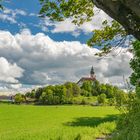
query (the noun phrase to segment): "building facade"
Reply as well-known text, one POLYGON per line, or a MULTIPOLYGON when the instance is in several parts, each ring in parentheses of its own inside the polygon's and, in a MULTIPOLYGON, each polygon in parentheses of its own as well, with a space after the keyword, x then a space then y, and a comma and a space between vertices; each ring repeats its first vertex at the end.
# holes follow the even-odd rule
POLYGON ((96 81, 96 77, 93 66, 92 65, 90 72, 90 76, 88 77, 83 77, 76 83, 79 85, 83 85, 81 84, 85 81, 96 81))

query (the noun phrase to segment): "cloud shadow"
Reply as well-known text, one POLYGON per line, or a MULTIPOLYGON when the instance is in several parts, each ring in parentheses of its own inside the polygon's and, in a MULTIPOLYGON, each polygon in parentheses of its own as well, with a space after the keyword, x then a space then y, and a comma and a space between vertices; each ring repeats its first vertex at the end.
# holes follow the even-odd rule
POLYGON ((85 117, 75 118, 75 120, 74 121, 65 123, 64 125, 69 126, 74 126, 72 127, 80 126, 84 126, 95 127, 103 123, 116 121, 118 117, 118 115, 108 115, 105 117, 85 117))

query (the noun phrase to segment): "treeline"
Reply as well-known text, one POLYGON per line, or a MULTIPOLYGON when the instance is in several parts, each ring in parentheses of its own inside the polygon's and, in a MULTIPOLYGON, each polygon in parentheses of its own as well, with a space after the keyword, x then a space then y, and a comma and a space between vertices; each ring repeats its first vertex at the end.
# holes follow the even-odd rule
POLYGON ((67 104, 83 104, 102 105, 106 105, 104 104, 111 105, 116 105, 119 101, 119 104, 123 104, 127 101, 128 95, 129 94, 124 93, 124 91, 115 86, 114 86, 107 84, 101 84, 97 81, 92 82, 90 81, 85 81, 80 87, 78 84, 70 82, 68 82, 62 85, 51 85, 44 87, 32 90, 31 92, 28 92, 24 95, 19 94, 21 93, 16 94, 14 98, 15 103, 23 103, 21 102, 30 103, 41 104, 48 105, 67 104))

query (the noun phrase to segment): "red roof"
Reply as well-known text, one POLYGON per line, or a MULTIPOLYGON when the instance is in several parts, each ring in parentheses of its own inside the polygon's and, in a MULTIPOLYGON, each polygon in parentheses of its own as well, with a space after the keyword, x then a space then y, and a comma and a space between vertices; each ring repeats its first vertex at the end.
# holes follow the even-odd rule
POLYGON ((77 83, 85 81, 95 81, 97 79, 94 77, 82 77, 77 83))

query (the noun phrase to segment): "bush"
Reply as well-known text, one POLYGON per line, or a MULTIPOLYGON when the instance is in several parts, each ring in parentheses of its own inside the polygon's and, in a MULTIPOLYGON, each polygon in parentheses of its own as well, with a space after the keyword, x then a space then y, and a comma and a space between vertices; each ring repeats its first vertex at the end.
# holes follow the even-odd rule
POLYGON ((120 109, 124 106, 128 106, 127 105, 129 101, 129 99, 128 94, 127 94, 122 91, 118 92, 115 96, 116 107, 119 109, 120 109))
POLYGON ((108 105, 112 106, 116 105, 116 101, 115 98, 109 98, 108 101, 108 105))
POLYGON ((140 140, 140 99, 135 99, 134 101, 129 104, 129 108, 127 113, 122 114, 122 115, 119 120, 117 124, 117 131, 115 136, 111 139, 114 140, 140 140))
POLYGON ((88 91, 83 89, 81 91, 81 95, 86 97, 90 97, 91 95, 92 94, 88 91))
POLYGON ((14 101, 16 104, 20 104, 24 102, 25 102, 25 98, 24 95, 23 95, 19 93, 14 96, 14 101))
POLYGON ((103 94, 99 95, 97 99, 99 104, 103 104, 101 105, 105 104, 106 100, 106 94, 102 93, 103 94))
POLYGON ((83 98, 81 102, 81 105, 87 105, 89 103, 83 98))
POLYGON ((47 99, 46 93, 44 92, 43 92, 39 99, 39 101, 43 104, 45 104, 47 99))

